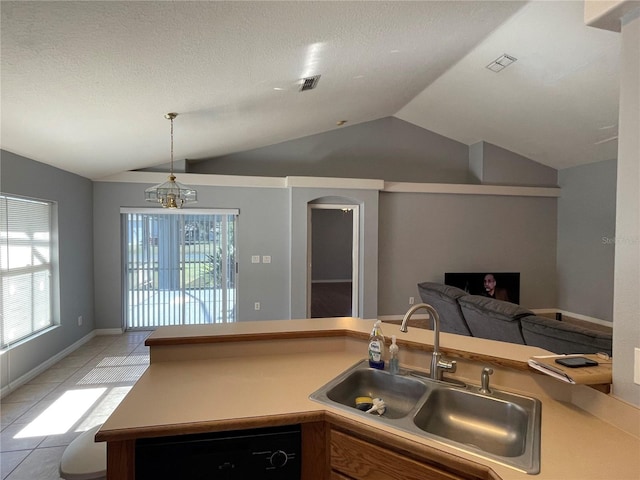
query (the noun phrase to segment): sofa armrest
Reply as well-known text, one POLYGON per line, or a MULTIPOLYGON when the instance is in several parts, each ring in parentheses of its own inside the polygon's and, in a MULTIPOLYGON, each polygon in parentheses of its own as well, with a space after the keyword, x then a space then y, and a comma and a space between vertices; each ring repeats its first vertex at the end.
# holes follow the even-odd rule
POLYGON ((447 285, 433 282, 423 282, 418 284, 418 289, 420 294, 424 293, 450 303, 456 303, 457 298, 468 295, 468 293, 457 287, 447 285))
POLYGON ((433 306, 439 314, 441 322, 441 330, 444 332, 470 336, 471 333, 462 313, 457 299, 466 295, 465 291, 455 287, 437 283, 429 282, 423 282, 418 284, 418 291, 422 301, 433 306))

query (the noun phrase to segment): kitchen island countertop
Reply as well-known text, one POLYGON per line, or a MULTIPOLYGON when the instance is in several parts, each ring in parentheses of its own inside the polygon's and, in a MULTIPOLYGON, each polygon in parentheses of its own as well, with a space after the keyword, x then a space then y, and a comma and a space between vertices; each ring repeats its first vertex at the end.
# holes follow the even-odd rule
MULTIPOLYGON (((494 376, 498 388, 534 396, 542 401, 541 472, 531 476, 500 464, 427 438, 396 431, 356 412, 352 414, 310 400, 309 395, 340 373, 365 357, 367 337, 373 321, 347 318, 261 322, 242 322, 226 325, 160 328, 147 339, 151 351, 151 365, 96 435, 97 440, 116 444, 140 438, 315 421, 322 421, 327 413, 356 421, 374 430, 382 429, 428 448, 486 466, 502 479, 580 480, 601 479, 639 480, 640 476, 640 443, 635 426, 620 428, 627 424, 640 421, 638 410, 612 397, 584 386, 562 384, 526 368, 528 357, 546 352, 540 349, 442 333, 440 340, 446 355, 459 361, 462 375, 474 382, 473 373, 490 363, 498 370, 494 376)), ((385 336, 398 335, 401 351, 400 363, 418 367, 427 365, 434 333, 414 328, 402 335, 397 326, 383 324, 385 336)))

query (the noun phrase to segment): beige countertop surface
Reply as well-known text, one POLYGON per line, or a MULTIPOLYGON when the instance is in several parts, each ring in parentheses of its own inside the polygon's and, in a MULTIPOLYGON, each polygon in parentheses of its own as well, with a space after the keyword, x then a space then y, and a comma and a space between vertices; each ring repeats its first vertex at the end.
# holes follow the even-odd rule
MULTIPOLYGON (((151 365, 102 427, 97 436, 98 440, 114 441, 142 437, 241 428, 250 422, 281 417, 321 418, 325 411, 360 421, 374 429, 383 429, 421 444, 488 466, 503 479, 539 478, 546 480, 640 480, 640 440, 635 426, 619 428, 626 423, 640 421, 638 410, 602 393, 583 386, 568 385, 535 373, 503 366, 501 359, 517 364, 546 351, 540 349, 445 334, 440 339, 444 351, 467 353, 459 359, 462 373, 480 371, 489 359, 497 358, 495 379, 499 388, 534 396, 542 401, 541 470, 539 475, 531 476, 495 462, 429 439, 397 431, 356 413, 352 414, 309 400, 310 394, 366 356, 366 347, 362 335, 367 336, 373 321, 352 319, 315 319, 266 322, 243 322, 226 325, 160 328, 146 341, 151 347, 151 365)), ((383 324, 384 335, 397 334, 401 350, 400 363, 428 365, 428 355, 419 349, 431 345, 432 332, 412 328, 408 334, 399 334, 396 326, 383 324)))

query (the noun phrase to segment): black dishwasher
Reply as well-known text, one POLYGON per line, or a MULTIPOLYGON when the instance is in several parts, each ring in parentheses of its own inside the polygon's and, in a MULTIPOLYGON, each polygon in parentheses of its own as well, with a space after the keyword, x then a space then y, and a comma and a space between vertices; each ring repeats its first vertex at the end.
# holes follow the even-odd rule
POLYGON ((265 428, 228 432, 221 432, 142 439, 136 440, 135 453, 135 480, 261 480, 300 480, 301 432, 299 424, 293 426, 265 428))

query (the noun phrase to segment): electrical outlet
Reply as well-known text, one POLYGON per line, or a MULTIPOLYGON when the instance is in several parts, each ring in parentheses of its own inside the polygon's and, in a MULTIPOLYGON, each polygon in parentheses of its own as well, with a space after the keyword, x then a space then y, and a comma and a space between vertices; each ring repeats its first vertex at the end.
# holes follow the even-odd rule
POLYGON ((251 258, 251 263, 260 263, 260 256, 258 255, 253 255, 251 258))
POLYGON ((267 255, 264 255, 262 258, 262 262, 266 264, 272 263, 271 262, 271 256, 267 255))
POLYGON ((260 310, 261 307, 260 302, 255 302, 254 305, 254 310, 260 310))
POLYGON ((82 326, 83 322, 83 317, 84 316, 80 315, 77 320, 78 322, 78 326, 82 326))
POLYGON ((409 297, 409 305, 413 305, 415 302, 415 297, 409 297))
POLYGON ((640 385, 640 348, 635 347, 634 352, 634 383, 640 385))

